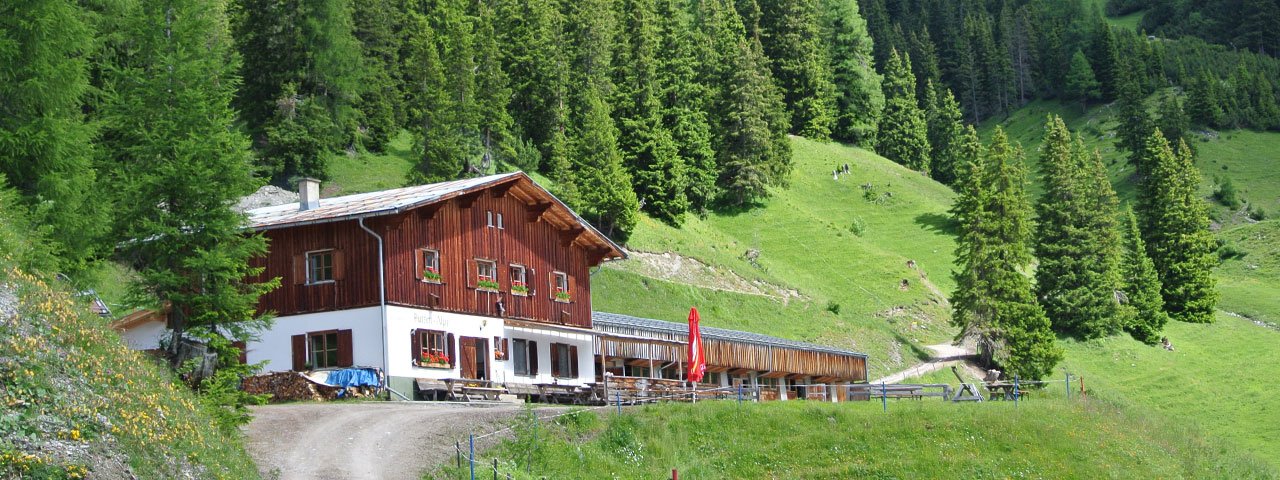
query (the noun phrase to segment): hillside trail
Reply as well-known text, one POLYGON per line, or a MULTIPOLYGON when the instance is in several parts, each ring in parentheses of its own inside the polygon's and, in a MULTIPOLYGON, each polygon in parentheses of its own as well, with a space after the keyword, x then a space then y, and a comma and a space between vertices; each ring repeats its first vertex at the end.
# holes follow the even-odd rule
POLYGON ((936 352, 928 361, 878 379, 872 380, 870 384, 892 384, 899 383, 909 378, 915 377, 955 365, 960 365, 964 368, 969 370, 980 378, 984 375, 974 366, 970 362, 976 353, 965 347, 948 344, 940 344, 925 347, 936 352))
MULTIPOLYGON (((247 450, 256 462, 263 478, 284 480, 321 478, 338 480, 347 479, 419 479, 428 471, 451 459, 455 454, 455 442, 461 440, 465 449, 469 433, 483 434, 504 428, 523 408, 519 405, 499 405, 481 406, 427 402, 329 402, 325 403, 295 403, 252 407, 254 419, 245 428, 247 450)), ((476 450, 492 445, 506 436, 500 434, 477 440, 476 450)))

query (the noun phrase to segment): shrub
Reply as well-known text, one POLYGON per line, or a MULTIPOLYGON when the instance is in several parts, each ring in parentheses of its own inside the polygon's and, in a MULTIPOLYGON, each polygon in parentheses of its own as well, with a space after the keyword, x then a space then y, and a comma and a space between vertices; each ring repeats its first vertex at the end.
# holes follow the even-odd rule
POLYGON ((1230 178, 1226 178, 1220 182, 1213 195, 1216 200, 1223 205, 1235 210, 1241 207, 1242 202, 1234 185, 1230 178))

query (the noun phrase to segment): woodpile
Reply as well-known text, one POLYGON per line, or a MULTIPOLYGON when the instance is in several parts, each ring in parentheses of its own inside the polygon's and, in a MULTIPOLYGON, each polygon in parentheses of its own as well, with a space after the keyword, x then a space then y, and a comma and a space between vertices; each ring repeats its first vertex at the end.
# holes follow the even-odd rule
POLYGON ((314 401, 335 399, 342 388, 315 382, 298 372, 274 372, 245 378, 242 383, 242 389, 246 392, 252 394, 271 394, 270 402, 283 402, 309 400, 314 401))

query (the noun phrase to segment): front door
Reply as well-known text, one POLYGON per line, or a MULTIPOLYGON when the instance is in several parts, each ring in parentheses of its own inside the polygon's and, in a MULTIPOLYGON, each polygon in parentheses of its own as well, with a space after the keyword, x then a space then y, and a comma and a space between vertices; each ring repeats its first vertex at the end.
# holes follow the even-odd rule
POLYGON ((483 338, 469 337, 460 337, 460 345, 461 351, 459 362, 461 369, 461 376, 466 379, 489 379, 487 357, 488 359, 488 340, 483 338))

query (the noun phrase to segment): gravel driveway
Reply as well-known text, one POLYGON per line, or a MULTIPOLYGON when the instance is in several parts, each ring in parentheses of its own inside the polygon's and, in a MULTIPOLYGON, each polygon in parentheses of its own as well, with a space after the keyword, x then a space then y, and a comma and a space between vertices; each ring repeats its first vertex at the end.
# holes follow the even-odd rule
MULTIPOLYGON (((300 403, 253 407, 254 420, 245 428, 247 448, 265 478, 294 479, 419 479, 428 470, 454 457, 455 441, 462 440, 465 445, 468 432, 485 433, 505 427, 510 419, 523 410, 519 405, 478 406, 427 402, 335 402, 331 403, 300 403)), ((497 441, 503 435, 495 435, 477 443, 477 449, 497 441)))

